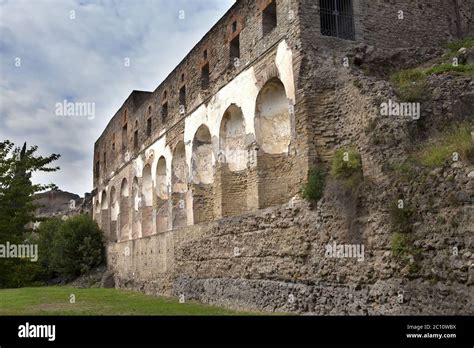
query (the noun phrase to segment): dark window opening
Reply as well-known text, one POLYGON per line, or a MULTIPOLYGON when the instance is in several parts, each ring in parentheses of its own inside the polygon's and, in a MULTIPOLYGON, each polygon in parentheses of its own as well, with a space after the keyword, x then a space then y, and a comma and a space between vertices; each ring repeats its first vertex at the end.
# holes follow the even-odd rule
POLYGON ((263 10, 262 16, 263 30, 263 34, 264 36, 270 33, 273 29, 277 27, 277 12, 276 1, 274 0, 263 10))
POLYGON ((163 95, 163 99, 166 99, 167 97, 167 91, 164 91, 163 95))
POLYGON ((138 149, 138 130, 135 130, 134 135, 134 148, 135 150, 138 149))
POLYGON ((181 82, 184 82, 185 78, 185 74, 183 73, 181 76, 181 82))
POLYGON ((203 56, 204 60, 207 60, 208 58, 208 53, 207 48, 205 51, 204 49, 203 56))
POLYGON ((106 171, 107 165, 107 161, 106 152, 104 152, 103 157, 104 161, 103 159, 104 167, 104 174, 106 171))
POLYGON ((152 132, 152 121, 151 117, 147 119, 147 136, 151 136, 152 132))
POLYGON ((186 88, 184 85, 179 91, 179 101, 180 107, 182 106, 186 107, 186 88))
POLYGON ((230 57, 232 61, 237 58, 240 58, 240 38, 238 34, 230 43, 230 57))
POLYGON ((331 36, 349 40, 355 40, 355 34, 353 13, 352 0, 320 0, 321 33, 326 36, 331 36))
POLYGON ((122 129, 122 150, 126 150, 128 146, 128 133, 127 124, 125 124, 122 129))
POLYGON ((201 81, 202 89, 206 90, 207 89, 209 88, 210 82, 210 73, 209 64, 206 64, 206 65, 202 67, 201 77, 201 81))
POLYGON ((232 24, 232 33, 235 33, 237 30, 237 21, 234 21, 232 24))
POLYGON ((162 106, 162 110, 161 114, 162 118, 162 122, 165 122, 168 116, 168 104, 166 101, 162 106))
POLYGON ((95 171, 95 177, 98 178, 99 178, 100 174, 100 161, 98 161, 96 162, 95 171))
POLYGON ((115 151, 116 150, 115 143, 114 141, 112 144, 112 150, 115 151))

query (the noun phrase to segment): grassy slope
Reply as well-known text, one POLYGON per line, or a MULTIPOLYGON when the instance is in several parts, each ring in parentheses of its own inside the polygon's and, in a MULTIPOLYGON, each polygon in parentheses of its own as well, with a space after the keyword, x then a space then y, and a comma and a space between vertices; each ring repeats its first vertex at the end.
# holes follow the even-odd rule
POLYGON ((176 299, 148 296, 130 291, 96 288, 84 289, 61 287, 43 287, 39 288, 27 288, 0 290, 0 315, 233 315, 250 314, 190 302, 182 304, 176 299), (75 295, 75 303, 71 304, 69 300, 71 294, 75 295))

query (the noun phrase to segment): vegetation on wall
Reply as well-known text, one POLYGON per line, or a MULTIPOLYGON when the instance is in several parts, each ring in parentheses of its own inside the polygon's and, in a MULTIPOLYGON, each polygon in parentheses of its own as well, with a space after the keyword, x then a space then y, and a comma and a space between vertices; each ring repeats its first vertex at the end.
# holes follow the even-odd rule
POLYGON ((399 71, 391 75, 390 79, 391 83, 395 86, 395 90, 398 97, 405 102, 415 102, 420 100, 427 96, 427 85, 426 76, 423 69, 418 68, 414 69, 407 69, 399 71))
POLYGON ((390 205, 389 211, 391 223, 393 228, 394 232, 399 233, 408 233, 412 232, 412 225, 411 220, 414 214, 413 209, 409 206, 402 200, 397 200, 390 205))
POLYGON ((440 136, 429 143, 424 144, 413 157, 422 165, 431 168, 443 166, 448 161, 452 162, 454 153, 459 155, 459 159, 467 162, 474 163, 474 145, 471 134, 472 126, 467 124, 463 124, 454 127, 442 133, 440 136))
POLYGON ((336 151, 332 160, 331 165, 331 176, 343 182, 347 189, 354 189, 359 186, 363 179, 362 165, 361 156, 355 148, 341 148, 336 151))
POLYGON ((324 191, 325 183, 325 176, 326 176, 324 168, 321 166, 314 166, 309 170, 308 181, 304 187, 302 193, 302 197, 313 203, 315 203, 321 199, 323 195, 324 191))
POLYGON ((465 76, 474 76, 474 64, 463 64, 467 62, 462 58, 461 48, 468 50, 474 48, 474 37, 469 37, 464 39, 448 43, 446 46, 447 51, 440 60, 437 65, 429 67, 422 68, 406 69, 396 72, 391 75, 390 80, 394 86, 398 96, 402 101, 409 102, 413 102, 420 101, 428 96, 427 79, 430 75, 437 75, 446 73, 465 76), (459 58, 456 65, 454 58, 459 58))

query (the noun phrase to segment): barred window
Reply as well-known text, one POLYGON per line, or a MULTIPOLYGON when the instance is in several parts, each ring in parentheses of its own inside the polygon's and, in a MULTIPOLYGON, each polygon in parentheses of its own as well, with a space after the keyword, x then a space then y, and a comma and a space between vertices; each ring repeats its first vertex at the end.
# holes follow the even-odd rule
POLYGON ((355 35, 353 11, 352 0, 320 0, 321 33, 326 36, 331 36, 349 40, 355 40, 355 35))

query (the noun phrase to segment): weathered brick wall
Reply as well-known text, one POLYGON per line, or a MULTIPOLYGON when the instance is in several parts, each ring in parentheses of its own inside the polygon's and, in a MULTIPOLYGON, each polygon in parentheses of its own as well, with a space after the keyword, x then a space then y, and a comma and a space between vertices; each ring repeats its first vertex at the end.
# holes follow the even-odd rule
POLYGON ((203 184, 199 185, 193 184, 191 190, 192 190, 193 206, 194 223, 196 224, 206 222, 213 221, 215 217, 214 214, 214 185, 205 185, 203 184))
MULTIPOLYGON (((294 38, 296 38, 297 6, 293 0, 280 0, 277 7, 278 25, 272 32, 264 36, 262 31, 261 12, 255 0, 240 0, 232 8, 202 39, 160 85, 154 92, 134 92, 117 112, 95 145, 95 153, 101 154, 94 162, 101 158, 101 169, 104 151, 108 154, 107 174, 119 168, 135 156, 138 152, 151 144, 161 135, 163 130, 170 131, 203 102, 207 101, 219 90, 244 70, 270 48, 285 37, 292 47, 294 38), (240 45, 241 55, 240 62, 237 67, 230 58, 229 48, 230 28, 235 19, 238 23, 238 32, 240 31, 240 45), (201 67, 204 62, 203 54, 204 50, 208 50, 208 61, 210 65, 210 87, 204 91, 201 87, 201 67), (126 109, 128 117, 128 150, 130 154, 128 158, 121 152, 122 146, 121 138, 124 114, 126 109), (186 114, 179 114, 179 90, 182 85, 186 85, 186 114), (151 105, 152 136, 146 134, 147 129, 148 109, 151 105), (166 120, 161 120, 162 106, 166 99, 168 103, 168 116, 166 120), (133 138, 136 128, 138 132, 138 149, 134 149, 133 138), (112 140, 115 134, 116 150, 112 150, 112 140), (184 83, 180 80, 184 72, 184 83), (163 98, 166 91, 167 97, 163 98), (138 127, 134 128, 137 121, 138 127)), ((100 175, 104 183, 106 175, 103 171, 100 175)), ((99 181, 95 180, 93 186, 98 187, 99 181)), ((167 139, 174 139, 173 135, 169 134, 167 139)))
MULTIPOLYGON (((116 274, 118 287, 144 291, 149 294, 163 294, 177 297, 183 295, 186 300, 196 300, 229 307, 273 311, 303 312, 324 315, 350 314, 354 315, 407 314, 469 314, 473 307, 467 282, 468 267, 456 266, 456 274, 447 275, 451 282, 433 282, 423 276, 406 279, 390 252, 389 234, 386 218, 371 210, 367 221, 362 223, 362 230, 356 237, 347 233, 349 223, 346 212, 336 197, 328 196, 317 210, 309 211, 306 205, 298 202, 291 208, 284 206, 202 225, 188 227, 178 231, 108 246, 109 261, 116 274), (335 241, 339 243, 366 243, 364 260, 326 257, 326 245, 335 241), (166 260, 161 257, 165 248, 168 252, 166 260), (398 295, 403 293, 403 302, 398 295)), ((433 261, 431 255, 442 255, 448 265, 450 256, 443 252, 444 244, 438 244, 434 239, 428 238, 424 247, 428 253, 422 266, 428 274, 433 261)), ((463 223, 473 227, 472 216, 466 215, 463 223)), ((434 227, 431 221, 422 229, 428 233, 434 227)), ((460 257, 459 262, 463 264, 470 262, 468 258, 460 257)), ((457 236, 468 244, 468 235, 457 236)))
POLYGON ((293 169, 295 166, 295 159, 290 157, 287 155, 271 155, 262 153, 258 155, 257 161, 258 171, 258 189, 259 207, 260 209, 282 204, 288 201, 288 197, 291 197, 297 194, 301 189, 302 185, 301 181, 295 180, 295 176, 293 174, 293 169))
MULTIPOLYGON (((385 1, 381 0, 354 0, 353 5, 355 36, 356 41, 384 48, 406 48, 428 46, 435 46, 457 38, 473 35, 473 3, 465 0, 458 0, 458 11, 455 6, 456 0, 422 0, 418 1, 406 0, 385 1), (458 31, 457 22, 459 22, 459 34, 458 31)), ((335 39, 321 35, 320 2, 312 0, 300 0, 301 28, 303 40, 322 42, 335 39)))
MULTIPOLYGON (((128 181, 130 192, 126 205, 121 203, 119 222, 123 229, 120 243, 108 245, 108 264, 117 274, 118 285, 155 294, 177 295, 184 294, 186 298, 233 307, 308 312, 323 314, 371 314, 464 313, 468 299, 465 280, 466 270, 446 288, 444 302, 435 303, 428 298, 445 285, 432 287, 425 275, 409 282, 404 278, 390 254, 386 207, 378 201, 380 189, 362 205, 353 197, 344 197, 351 202, 340 202, 340 192, 330 192, 314 212, 303 204, 280 207, 301 190, 310 165, 321 160, 328 161, 336 148, 356 144, 361 155, 365 175, 379 185, 387 185, 390 179, 382 174, 381 164, 388 157, 397 155, 396 150, 384 152, 373 146, 365 128, 376 116, 380 99, 391 96, 386 82, 367 80, 363 88, 356 85, 352 70, 342 66, 343 58, 349 57, 352 65, 361 41, 383 50, 420 45, 435 46, 455 36, 450 1, 354 1, 356 42, 320 36, 319 0, 278 0, 278 27, 263 37, 260 7, 267 1, 240 0, 216 25, 153 93, 133 93, 116 115, 95 145, 96 161, 106 152, 110 163, 94 183, 98 193, 120 187, 123 179, 128 181), (142 171, 145 164, 151 164, 155 184, 156 161, 162 156, 166 159, 168 190, 173 191, 173 161, 178 143, 184 143, 187 169, 192 168, 192 144, 196 130, 202 125, 207 126, 212 137, 214 158, 219 158, 219 122, 231 104, 241 108, 246 127, 245 148, 249 150, 248 168, 238 172, 231 172, 225 163, 214 162, 214 181, 212 185, 189 184, 188 192, 174 192, 166 199, 159 198, 153 185, 153 210, 135 201, 131 186, 136 177, 138 193, 143 191, 142 171), (268 81, 276 78, 283 82, 288 101, 291 136, 288 153, 269 155, 260 148, 254 127, 260 93, 268 81), (341 242, 364 243, 370 262, 324 258, 324 245, 335 239, 341 242), (230 29, 234 19, 241 37, 241 62, 235 66, 229 58, 229 40, 236 35, 230 29), (200 72, 206 48, 211 69, 210 88, 201 90, 200 72), (128 150, 122 154, 120 136, 127 108, 128 150), (179 114, 179 87, 186 85, 186 113, 179 114), (408 293, 412 300, 405 305, 396 302, 399 290, 408 293), (146 135, 148 111, 151 105, 152 135, 146 135), (161 106, 166 100, 169 114, 166 120, 161 120, 161 106), (138 148, 132 148, 136 120, 138 133, 138 148), (397 23, 398 7, 404 11, 404 19, 397 23), (114 138, 116 150, 110 148, 114 138), (265 211, 257 210, 278 205, 265 211), (288 301, 291 294, 296 301, 288 301)), ((95 217, 106 227, 108 222, 99 210, 95 217)), ((392 137, 406 135, 395 124, 392 137)), ((462 19, 462 28, 469 28, 469 21, 462 19)), ((466 14, 467 2, 462 2, 461 10, 466 14)))
POLYGON ((249 210, 247 203, 247 197, 250 195, 256 195, 256 192, 251 192, 249 189, 249 174, 248 170, 236 172, 231 172, 226 164, 219 168, 220 180, 216 181, 221 192, 220 203, 218 207, 219 217, 237 215, 245 213, 249 210))
POLYGON ((148 236, 154 233, 153 226, 153 221, 154 221, 153 217, 154 211, 153 207, 149 206, 147 206, 141 208, 141 214, 142 224, 141 222, 142 230, 142 236, 148 236))
POLYGON ((456 18, 456 21, 459 22, 459 32, 460 32, 458 36, 466 37, 474 35, 474 3, 469 0, 457 0, 459 11, 459 18, 456 18))

